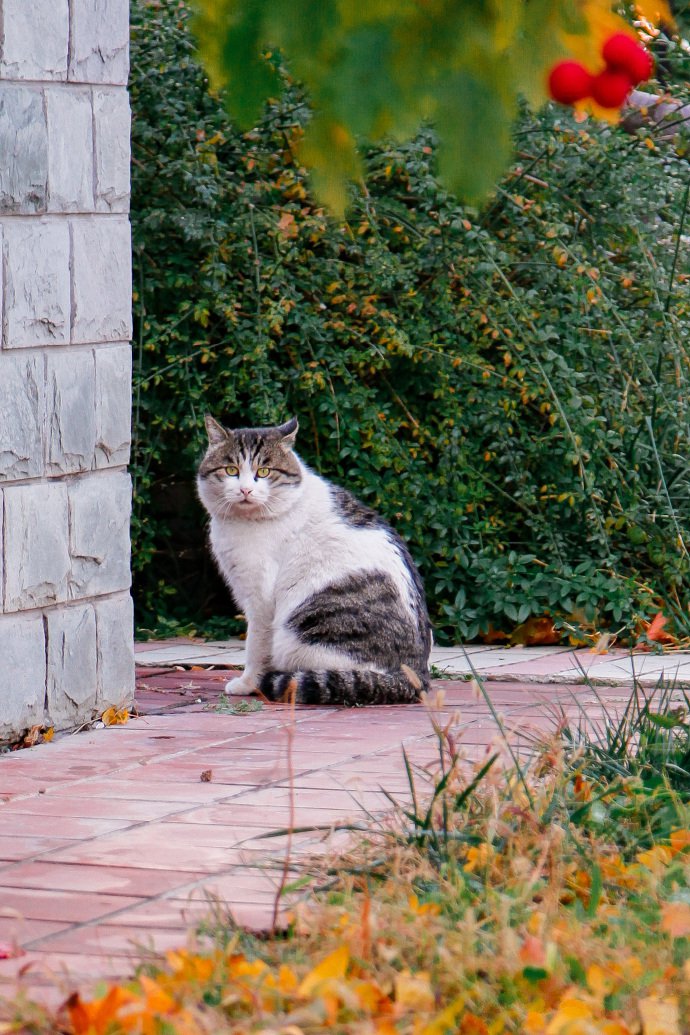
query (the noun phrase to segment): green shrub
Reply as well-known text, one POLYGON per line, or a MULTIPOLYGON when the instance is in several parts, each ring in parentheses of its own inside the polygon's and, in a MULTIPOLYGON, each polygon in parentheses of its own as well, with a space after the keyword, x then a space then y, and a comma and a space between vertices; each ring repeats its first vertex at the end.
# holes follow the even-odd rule
POLYGON ((675 149, 603 124, 578 123, 562 108, 524 114, 516 132, 517 164, 482 213, 464 209, 440 188, 434 176, 434 137, 427 129, 409 144, 367 150, 367 180, 353 195, 349 223, 338 226, 315 203, 293 151, 310 113, 298 87, 289 81, 252 132, 242 135, 232 126, 194 58, 186 6, 176 0, 135 0, 132 13, 133 203, 135 280, 134 535, 135 588, 140 626, 160 629, 181 623, 209 630, 233 610, 206 553, 203 515, 193 493, 194 468, 203 446, 203 413, 209 411, 238 426, 300 417, 299 448, 306 462, 376 506, 408 540, 423 572, 438 640, 469 639, 546 614, 574 630, 633 630, 644 616, 661 607, 688 629, 688 353, 689 291, 683 260, 688 176, 682 141, 675 149))

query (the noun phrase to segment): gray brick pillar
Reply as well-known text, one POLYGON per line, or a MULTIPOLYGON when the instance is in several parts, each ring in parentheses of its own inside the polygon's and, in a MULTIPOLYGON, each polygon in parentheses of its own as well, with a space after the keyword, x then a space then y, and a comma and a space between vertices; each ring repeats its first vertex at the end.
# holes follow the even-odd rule
POLYGON ((131 702, 133 690, 133 648, 129 553, 130 480, 127 471, 130 444, 131 278, 129 207, 128 0, 0 0, 0 318, 0 742, 46 720, 61 729, 89 720, 109 706, 131 702))

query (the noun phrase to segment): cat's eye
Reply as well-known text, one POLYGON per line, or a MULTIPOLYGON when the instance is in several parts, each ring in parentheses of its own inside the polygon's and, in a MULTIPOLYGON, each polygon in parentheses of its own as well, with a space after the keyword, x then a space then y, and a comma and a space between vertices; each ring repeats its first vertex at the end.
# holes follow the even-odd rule
POLYGON ((258 478, 267 478, 270 473, 270 468, 266 467, 259 467, 256 473, 258 478))
POLYGON ((225 467, 225 472, 228 476, 235 477, 239 475, 239 468, 235 465, 230 465, 225 467))

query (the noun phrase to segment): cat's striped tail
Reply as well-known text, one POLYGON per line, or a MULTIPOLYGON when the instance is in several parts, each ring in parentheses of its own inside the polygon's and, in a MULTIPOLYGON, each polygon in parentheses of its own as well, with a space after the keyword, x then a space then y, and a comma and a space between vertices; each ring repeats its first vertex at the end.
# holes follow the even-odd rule
POLYGON ((422 692, 429 689, 429 678, 427 673, 419 673, 404 664, 400 670, 382 673, 370 670, 297 671, 291 672, 272 671, 265 674, 260 682, 260 691, 268 700, 291 702, 301 704, 358 706, 409 703, 418 700, 422 692))

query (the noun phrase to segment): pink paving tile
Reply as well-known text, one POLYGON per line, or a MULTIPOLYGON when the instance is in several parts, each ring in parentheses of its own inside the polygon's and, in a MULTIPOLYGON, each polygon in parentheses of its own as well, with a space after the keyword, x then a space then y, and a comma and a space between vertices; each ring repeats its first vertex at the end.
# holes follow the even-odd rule
POLYGON ((227 793, 227 788, 215 788, 213 784, 199 781, 183 783, 164 782, 153 785, 134 781, 111 779, 92 780, 87 784, 80 785, 79 792, 80 796, 97 798, 105 800, 117 799, 171 802, 186 802, 190 804, 211 802, 227 793))
POLYGON ((26 918, 77 924, 101 918, 129 907, 133 907, 143 902, 141 898, 91 893, 87 894, 55 890, 25 889, 0 885, 0 919, 3 911, 12 910, 17 914, 26 918))
POLYGON ((149 926, 145 931, 108 924, 78 927, 28 943, 27 947, 51 953, 76 953, 110 958, 118 956, 128 957, 134 962, 146 957, 156 956, 165 951, 179 946, 182 940, 178 931, 149 926))
POLYGON ((13 840, 19 835, 32 835, 43 836, 48 828, 58 833, 61 839, 67 840, 88 838, 120 829, 129 825, 127 821, 102 818, 62 817, 59 823, 51 822, 47 825, 45 816, 37 816, 32 811, 8 813, 0 810, 0 829, 3 837, 12 836, 13 840))
POLYGON ((4 904, 0 908, 0 941, 6 944, 25 946, 33 940, 67 930, 70 925, 64 922, 58 922, 39 919, 26 919, 22 917, 6 916, 7 910, 4 904))
POLYGON ((98 819, 105 816, 120 823, 152 820, 156 820, 168 815, 183 814, 194 807, 193 803, 179 802, 133 801, 122 798, 105 800, 95 797, 79 797, 67 791, 46 797, 23 798, 0 805, 0 829, 4 828, 5 820, 12 815, 21 814, 51 820, 63 817, 73 817, 87 819, 98 819))
POLYGON ((69 840, 56 837, 19 835, 8 836, 0 835, 0 861, 11 862, 34 857, 70 844, 69 840))
MULTIPOLYGON (((200 831, 208 832, 207 838, 203 838, 195 828, 183 825, 185 837, 169 834, 163 839, 156 825, 148 826, 74 845, 51 855, 53 862, 83 865, 91 867, 138 867, 144 870, 158 871, 167 868, 199 874, 222 871, 238 861, 238 855, 235 849, 238 839, 229 834, 230 840, 228 844, 218 844, 224 833, 233 828, 200 827, 200 831), (199 838, 207 843, 199 844, 199 838)), ((0 871, 0 881, 4 876, 0 871)))
MULTIPOLYGON (((45 791, 47 785, 45 780, 38 780, 23 776, 14 776, 8 773, 4 773, 0 767, 0 806, 4 801, 9 801, 23 795, 31 795, 45 791)), ((0 766, 2 766, 2 760, 0 760, 0 766)))
MULTIPOLYGON (((270 806, 263 804, 259 808, 251 804, 237 804, 232 801, 227 803, 195 809, 178 817, 172 817, 173 821, 193 825, 213 824, 217 823, 226 824, 236 823, 249 831, 256 828, 281 829, 288 825, 290 816, 288 805, 270 806)), ((308 825, 330 825, 343 822, 355 809, 338 810, 331 808, 320 809, 314 807, 306 809, 295 808, 294 823, 296 827, 308 825)))
POLYGON ((139 768, 111 776, 112 781, 133 782, 140 783, 144 780, 149 788, 159 783, 165 785, 174 781, 194 786, 201 781, 201 773, 211 771, 211 778, 209 782, 215 785, 250 785, 272 783, 289 778, 291 767, 287 762, 273 762, 269 759, 254 758, 251 762, 241 761, 221 763, 202 753, 199 758, 171 761, 163 761, 150 765, 143 771, 139 768))
POLYGON ((84 865, 37 861, 11 865, 0 870, 0 885, 13 887, 78 891, 84 894, 101 893, 134 897, 146 897, 158 895, 179 886, 185 882, 184 877, 177 870, 161 869, 153 870, 139 867, 84 865))
MULTIPOLYGON (((338 811, 346 811, 353 815, 361 814, 362 810, 380 811, 390 807, 390 804, 381 792, 352 792, 341 789, 331 789, 327 790, 295 787, 294 798, 296 807, 302 809, 333 809, 334 813, 338 811)), ((234 800, 241 802, 254 803, 260 806, 265 803, 271 805, 289 805, 291 795, 289 787, 282 786, 268 789, 252 790, 239 795, 234 800)))
MULTIPOLYGON (((185 932, 195 927, 212 913, 212 905, 208 902, 161 898, 122 911, 109 922, 113 926, 123 928, 140 928, 145 930, 150 927, 158 929, 168 929, 185 932)), ((137 937, 134 932, 131 937, 137 937)), ((184 934, 179 940, 184 940, 184 934)))
POLYGON ((0 961, 0 1006, 3 996, 15 1000, 18 987, 44 1002, 43 987, 50 997, 56 987, 62 990, 62 1000, 76 987, 91 981, 125 976, 132 968, 125 967, 121 959, 110 961, 104 957, 78 953, 54 953, 27 951, 24 956, 0 961))

